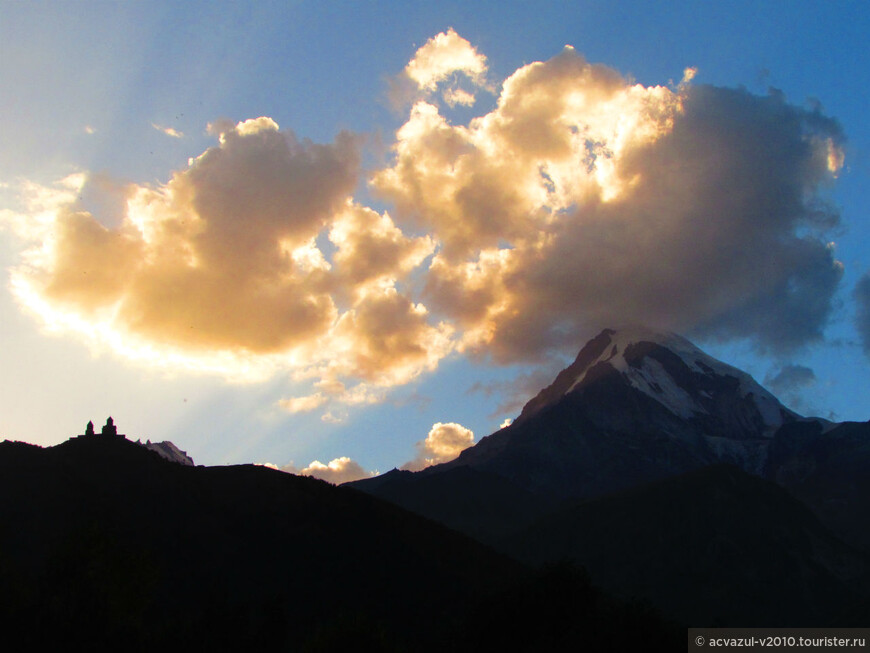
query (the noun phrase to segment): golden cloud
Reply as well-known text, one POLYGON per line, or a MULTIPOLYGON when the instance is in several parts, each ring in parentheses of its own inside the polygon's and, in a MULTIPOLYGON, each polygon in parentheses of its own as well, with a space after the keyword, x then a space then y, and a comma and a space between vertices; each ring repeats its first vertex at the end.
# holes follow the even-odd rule
POLYGON ((493 88, 486 79, 488 69, 486 57, 451 28, 431 38, 417 50, 413 58, 398 77, 393 80, 392 94, 394 103, 399 107, 418 99, 432 97, 440 88, 442 100, 449 106, 472 106, 476 100, 475 94, 480 88, 493 93, 493 88))
MULTIPOLYGON (((417 93, 405 123, 397 130, 390 163, 370 176, 371 189, 392 208, 381 213, 352 199, 360 173, 360 138, 342 131, 330 145, 300 140, 267 117, 208 126, 219 141, 160 186, 113 183, 96 175, 76 174, 51 187, 24 183, 25 209, 1 217, 31 243, 10 283, 20 303, 57 332, 76 332, 94 346, 107 346, 130 358, 166 367, 219 372, 232 379, 263 378, 281 369, 314 386, 309 393, 280 402, 290 412, 381 401, 387 389, 435 369, 443 358, 456 350, 506 362, 534 359, 577 346, 592 330, 631 322, 684 332, 748 338, 765 347, 787 349, 821 336, 843 268, 821 235, 837 223, 837 212, 825 201, 824 190, 843 165, 841 128, 833 119, 788 104, 780 94, 760 98, 745 91, 694 85, 695 69, 687 68, 677 86, 646 86, 630 81, 609 67, 590 63, 570 46, 548 61, 523 66, 504 81, 495 108, 462 124, 449 121, 431 97, 440 89, 447 105, 471 105, 474 90, 488 86, 486 58, 451 29, 421 46, 402 74, 417 93)), ((421 460, 439 460, 440 454, 427 448, 421 460)), ((328 411, 325 419, 340 420, 342 411, 328 411)))
POLYGON ((457 457, 463 450, 473 445, 474 441, 474 435, 472 431, 457 423, 444 423, 438 422, 433 425, 425 439, 417 443, 418 453, 415 459, 402 466, 403 470, 418 471, 430 466, 450 461, 457 457))
POLYGON ((382 215, 371 209, 354 204, 348 203, 344 210, 336 215, 329 230, 329 240, 338 248, 332 259, 342 287, 352 288, 359 298, 374 285, 385 283, 397 276, 404 276, 422 263, 435 249, 434 242, 428 236, 409 238, 395 225, 387 212, 382 215))
POLYGON ((414 57, 405 68, 405 74, 416 83, 419 88, 428 91, 435 91, 439 83, 446 80, 453 74, 458 72, 466 75, 479 86, 484 86, 487 69, 486 57, 478 52, 470 43, 455 32, 452 27, 445 31, 428 40, 426 44, 417 50, 414 57))
POLYGON ((327 403, 328 397, 321 393, 316 393, 308 396, 290 398, 278 401, 278 404, 288 412, 292 413, 309 412, 314 410, 327 403))
POLYGON ((372 188, 393 205, 396 220, 426 230, 439 247, 429 265, 423 298, 431 309, 462 328, 461 347, 507 361, 538 358, 554 348, 575 347, 601 326, 640 323, 678 331, 752 338, 763 347, 786 349, 820 337, 843 269, 819 234, 837 221, 836 211, 824 200, 823 190, 842 164, 842 132, 835 121, 787 104, 781 96, 757 97, 745 91, 690 85, 696 69, 687 68, 677 87, 645 86, 629 81, 607 66, 590 63, 568 46, 556 58, 522 67, 504 82, 496 109, 463 125, 450 123, 433 103, 418 101, 397 133, 392 164, 372 176, 372 188))
POLYGON ((351 202, 350 194, 358 178, 358 138, 342 132, 331 145, 312 144, 280 130, 272 119, 264 117, 233 125, 215 124, 220 143, 192 160, 163 187, 128 185, 108 190, 105 178, 98 178, 103 193, 120 195, 118 214, 100 220, 85 208, 80 197, 94 194, 95 177, 76 175, 51 188, 30 185, 27 211, 5 218, 19 233, 34 242, 13 274, 12 286, 20 302, 56 330, 78 332, 95 345, 106 345, 128 356, 155 364, 221 372, 232 379, 262 378, 278 368, 291 369, 306 378, 318 377, 323 391, 283 401, 280 406, 292 412, 312 410, 336 398, 347 403, 364 403, 380 398, 375 388, 402 383, 433 367, 453 348, 449 327, 431 321, 426 307, 410 298, 401 281, 435 249, 430 237, 406 237, 389 216, 351 202))
POLYGON ((325 464, 317 460, 313 461, 305 468, 298 470, 291 465, 281 468, 282 471, 299 475, 310 476, 336 485, 369 477, 374 474, 365 471, 359 464, 348 457, 339 457, 325 464))

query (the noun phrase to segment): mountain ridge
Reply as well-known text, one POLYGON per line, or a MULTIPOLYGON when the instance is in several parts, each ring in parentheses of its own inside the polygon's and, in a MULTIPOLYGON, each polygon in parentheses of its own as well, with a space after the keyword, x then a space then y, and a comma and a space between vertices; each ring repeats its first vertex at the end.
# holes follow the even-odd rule
POLYGON ((0 628, 10 651, 81 644, 94 651, 212 650, 367 651, 476 651, 492 649, 471 644, 505 640, 493 627, 492 617, 512 608, 516 592, 529 592, 538 597, 512 631, 536 651, 538 642, 571 642, 581 637, 624 642, 630 649, 651 638, 678 645, 681 633, 664 620, 604 594, 572 567, 540 573, 464 535, 362 492, 256 465, 188 466, 174 463, 126 438, 90 435, 45 448, 20 442, 0 441, 0 628))
POLYGON ((18 597, 3 615, 4 632, 24 638, 83 639, 109 650, 118 637, 130 638, 124 650, 155 650, 150 646, 167 641, 209 644, 219 650, 242 650, 252 643, 302 646, 321 627, 330 628, 345 615, 376 631, 380 622, 395 622, 403 638, 418 628, 433 629, 444 606, 465 605, 467 600, 527 575, 521 566, 464 536, 360 492, 254 465, 191 467, 173 463, 127 439, 96 436, 73 438, 53 447, 0 442, 0 580, 6 603, 18 597), (56 632, 21 628, 38 615, 43 624, 52 624, 56 632))
POLYGON ((255 643, 294 649, 304 640, 317 650, 347 650, 352 632, 375 643, 372 650, 395 650, 427 631, 430 649, 470 650, 467 643, 492 641, 491 624, 507 613, 522 621, 523 641, 545 643, 558 613, 557 637, 566 645, 596 623, 636 623, 640 638, 666 636, 669 628, 596 593, 588 579, 624 600, 640 599, 682 625, 864 626, 870 596, 870 476, 870 423, 832 423, 795 414, 742 371, 715 360, 678 335, 604 331, 546 388, 529 402, 525 416, 461 453, 455 460, 416 472, 399 470, 339 487, 255 465, 188 466, 119 435, 110 418, 100 435, 93 431, 48 448, 13 442, 0 442, 0 625, 22 648, 41 636, 36 617, 55 625, 57 641, 97 641, 96 648, 117 649, 120 641, 138 641, 144 651, 179 637, 185 644, 233 650, 255 643), (588 578, 574 567, 535 579, 528 566, 565 562, 588 570, 588 578), (580 628, 566 604, 590 616, 580 628))
POLYGON ((543 453, 546 447, 519 443, 534 437, 528 431, 540 431, 542 422, 558 422, 552 433, 574 432, 574 437, 547 454, 544 466, 551 470, 561 465, 555 460, 583 443, 583 451, 574 451, 576 465, 591 458, 589 450, 618 443, 616 449, 596 454, 599 459, 623 460, 630 468, 639 468, 636 480, 614 471, 599 483, 573 483, 565 477, 565 496, 593 496, 700 466, 722 462, 734 464, 756 475, 763 473, 771 443, 777 430, 787 423, 807 420, 782 404, 747 373, 717 360, 676 334, 635 327, 625 331, 605 329, 583 347, 574 362, 526 404, 513 424, 485 437, 451 461, 441 464, 447 468, 465 465, 481 467, 511 478, 521 474, 521 461, 506 461, 510 448, 523 449, 531 460, 543 453), (649 460, 628 462, 625 452, 645 446, 649 460), (527 429, 525 425, 535 418, 535 429, 527 429), (654 451, 656 441, 661 451, 654 451))
POLYGON ((815 624, 853 626, 866 623, 870 616, 867 599, 870 594, 870 557, 832 534, 805 505, 781 487, 728 465, 715 465, 562 508, 500 541, 499 548, 532 565, 573 558, 581 560, 594 582, 618 595, 642 597, 688 624, 738 624, 744 627, 762 627, 776 624, 787 627, 815 624))
POLYGON ((870 553, 870 527, 862 516, 870 512, 870 423, 832 423, 795 414, 746 373, 711 357, 680 336, 643 329, 621 332, 606 328, 583 347, 574 362, 528 402, 515 422, 485 437, 451 461, 416 472, 358 481, 351 485, 435 519, 528 562, 552 563, 565 558, 588 568, 594 580, 616 594, 643 596, 683 623, 699 625, 698 620, 738 626, 750 623, 791 626, 836 622, 838 609, 845 615, 861 615, 860 605, 868 600, 867 557, 870 553), (717 575, 717 565, 704 566, 705 556, 726 568, 734 563, 719 549, 706 550, 696 532, 717 533, 699 506, 705 499, 739 514, 725 516, 729 527, 715 537, 750 574, 717 575), (752 600, 733 606, 753 569, 756 576, 780 577, 785 587, 797 573, 804 585, 781 597, 774 588, 753 587, 752 600), (665 592, 685 565, 693 565, 716 578, 713 595, 696 574, 694 582, 676 583, 695 600, 687 602, 665 592), (628 538, 657 554, 617 559, 610 557, 609 538, 628 538), (660 547, 670 537, 698 543, 694 550, 660 547), (608 522, 601 506, 614 506, 629 522, 608 522), (462 488, 475 487, 487 500, 470 495, 462 502, 462 488), (757 529, 745 529, 739 516, 740 505, 757 529), (573 545, 547 547, 572 532, 573 545), (831 554, 827 556, 804 544, 806 536, 831 554), (639 532, 626 528, 633 518, 648 525, 639 532), (790 560, 782 565, 771 552, 780 549, 790 560), (759 516, 755 504, 775 507, 759 516), (668 516, 671 533, 656 524, 668 516), (694 498, 678 489, 696 487, 694 498), (671 514, 672 505, 681 505, 684 513, 671 514), (785 604, 791 605, 794 618, 789 621, 785 604), (648 579, 643 583, 629 582, 632 576, 648 579), (646 496, 671 497, 655 501, 646 496), (767 573, 772 563, 779 572, 767 573))

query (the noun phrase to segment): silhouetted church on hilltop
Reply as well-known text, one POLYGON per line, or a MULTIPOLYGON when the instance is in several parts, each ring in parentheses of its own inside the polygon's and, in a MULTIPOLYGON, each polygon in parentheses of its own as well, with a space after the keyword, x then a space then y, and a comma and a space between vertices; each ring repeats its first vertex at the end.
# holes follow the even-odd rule
MULTIPOLYGON (((116 437, 125 438, 125 434, 119 434, 112 418, 110 415, 107 420, 105 425, 102 427, 100 435, 102 437, 116 437)), ((94 436, 96 435, 93 422, 89 420, 84 436, 94 436)))

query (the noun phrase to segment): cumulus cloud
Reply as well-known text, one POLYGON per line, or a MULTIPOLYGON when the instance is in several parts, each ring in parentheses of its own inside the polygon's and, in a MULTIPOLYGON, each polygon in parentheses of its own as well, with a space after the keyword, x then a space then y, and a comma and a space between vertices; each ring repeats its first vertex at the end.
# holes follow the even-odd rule
POLYGON ((374 475, 364 470, 359 464, 348 457, 339 457, 326 464, 316 460, 311 462, 308 466, 300 470, 290 465, 280 468, 285 472, 317 478, 337 485, 343 483, 350 482, 374 475))
MULTIPOLYGON (((55 331, 73 333, 139 361, 175 368, 214 371, 235 379, 262 379, 280 370, 313 387, 280 403, 290 413, 325 408, 325 419, 343 419, 343 407, 382 401, 388 388, 418 378, 454 351, 501 363, 548 360, 572 352, 600 327, 638 322, 699 337, 748 338, 761 348, 782 354, 821 337, 843 271, 824 235, 839 221, 825 194, 843 164, 841 128, 817 109, 792 107, 780 92, 765 95, 695 84, 696 71, 688 67, 677 85, 644 87, 605 65, 590 63, 570 46, 548 61, 527 64, 503 81, 495 108, 462 124, 442 116, 443 106, 470 106, 479 89, 492 90, 485 56, 452 29, 426 41, 400 75, 416 99, 396 136, 389 164, 370 176, 371 190, 390 205, 388 213, 361 204, 351 196, 360 178, 360 138, 343 131, 328 145, 301 140, 266 116, 235 123, 220 119, 208 127, 218 142, 161 185, 95 183, 95 175, 73 175, 53 187, 25 184, 26 210, 2 218, 32 242, 10 283, 20 303, 55 331)), ((440 459, 422 445, 420 461, 440 459)), ((866 308, 867 281, 855 293, 866 308)))
POLYGON ((316 279, 320 270, 294 258, 300 248, 307 247, 330 214, 342 207, 356 177, 357 155, 352 136, 341 134, 334 145, 316 145, 298 141, 290 134, 267 128, 246 132, 241 129, 223 133, 221 146, 209 149, 162 188, 137 187, 126 205, 121 227, 112 230, 73 204, 58 209, 38 252, 40 265, 17 269, 17 278, 47 300, 70 307, 96 320, 106 308, 116 326, 147 337, 191 347, 229 348, 238 347, 254 352, 267 352, 292 347, 323 328, 333 317, 334 307, 316 279))
POLYGON ((859 280, 854 288, 853 295, 857 303, 856 324, 863 346, 865 354, 870 356, 870 273, 865 273, 859 280))
POLYGON ((484 85, 487 68, 486 57, 478 52, 468 41, 457 34, 452 27, 447 30, 429 39, 426 44, 417 50, 414 57, 405 68, 405 74, 422 89, 434 91, 438 84, 457 72, 463 73, 479 85, 484 85))
POLYGON ((460 88, 447 89, 443 94, 444 101, 451 107, 454 107, 458 105, 466 106, 470 106, 474 104, 476 100, 475 96, 472 93, 460 88))
POLYGON ((488 67, 486 57, 451 28, 431 38, 416 51, 415 55, 394 83, 393 94, 395 101, 400 104, 419 96, 431 96, 441 88, 441 97, 451 108, 457 105, 470 106, 476 102, 475 93, 478 89, 492 90, 486 79, 488 67), (464 80, 469 85, 465 88, 460 85, 464 80))
POLYGON ((842 132, 835 120, 788 104, 781 95, 755 96, 746 91, 694 85, 690 68, 677 88, 634 84, 607 66, 589 63, 570 46, 552 60, 525 65, 504 82, 496 109, 461 126, 450 123, 433 103, 418 101, 397 134, 393 163, 373 176, 372 187, 395 206, 395 218, 427 230, 439 247, 429 266, 423 298, 428 306, 461 327, 464 350, 489 354, 499 361, 529 360, 559 348, 573 348, 600 326, 639 323, 704 336, 751 338, 762 348, 784 352, 821 337, 843 269, 822 234, 837 223, 838 214, 825 200, 825 190, 842 164, 842 132))
POLYGON ((366 295, 338 320, 335 330, 335 346, 343 352, 337 367, 344 366, 355 375, 380 385, 397 385, 413 378, 419 369, 432 370, 452 347, 451 328, 443 323, 432 327, 428 320, 428 310, 421 304, 416 304, 390 286, 378 289, 366 295))
POLYGON ((387 284, 397 275, 405 275, 416 267, 435 250, 434 240, 427 236, 408 238, 393 222, 388 213, 379 214, 371 209, 350 203, 345 209, 336 215, 330 227, 328 237, 337 250, 333 258, 337 274, 343 282, 340 286, 354 289, 357 299, 363 296, 375 286, 387 284))
POLYGON ((359 176, 359 138, 341 132, 332 144, 321 145, 298 139, 266 116, 238 123, 217 122, 209 127, 220 143, 197 157, 162 186, 94 184, 95 175, 78 174, 53 187, 29 186, 26 215, 6 216, 21 234, 35 242, 11 277, 18 300, 57 331, 72 331, 136 359, 166 366, 216 371, 234 379, 262 378, 282 368, 318 383, 318 392, 280 402, 290 413, 313 410, 334 399, 353 404, 371 403, 384 395, 377 389, 404 382, 435 366, 453 347, 451 326, 431 316, 426 306, 411 297, 402 280, 435 250, 431 237, 405 235, 388 215, 354 203, 350 196, 359 176), (80 199, 94 191, 115 199, 97 216, 80 199))
POLYGON ((474 443, 474 435, 472 431, 456 423, 444 423, 438 422, 433 425, 425 439, 417 443, 418 454, 415 459, 403 465, 402 469, 413 471, 418 471, 430 466, 450 461, 457 457, 462 451, 474 443))

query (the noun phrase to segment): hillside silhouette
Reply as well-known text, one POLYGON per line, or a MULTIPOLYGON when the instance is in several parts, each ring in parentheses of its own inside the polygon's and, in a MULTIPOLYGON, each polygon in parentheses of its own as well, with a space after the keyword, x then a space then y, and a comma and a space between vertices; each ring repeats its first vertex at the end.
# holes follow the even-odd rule
POLYGON ((132 441, 96 433, 46 448, 15 442, 0 442, 0 626, 10 650, 86 643, 90 650, 149 651, 159 649, 328 651, 349 650, 504 650, 481 645, 501 641, 497 615, 516 610, 517 591, 530 603, 520 625, 524 650, 534 650, 557 633, 572 634, 580 609, 600 641, 620 642, 631 636, 678 641, 680 633, 649 611, 605 597, 582 572, 569 567, 541 574, 462 535, 359 491, 252 465, 193 467, 171 462, 132 441), (634 624, 629 635, 616 636, 626 623, 634 624))

